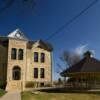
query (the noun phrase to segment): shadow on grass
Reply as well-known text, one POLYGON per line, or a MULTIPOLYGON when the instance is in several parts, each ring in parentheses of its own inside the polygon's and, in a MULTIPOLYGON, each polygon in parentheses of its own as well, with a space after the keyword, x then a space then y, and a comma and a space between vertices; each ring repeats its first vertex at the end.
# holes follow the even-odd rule
POLYGON ((94 90, 96 91, 90 91, 87 89, 77 89, 63 88, 53 88, 49 89, 43 89, 37 90, 41 92, 54 93, 75 93, 79 94, 77 93, 81 94, 79 93, 86 94, 93 94, 100 95, 100 91, 96 90, 98 91, 94 90))

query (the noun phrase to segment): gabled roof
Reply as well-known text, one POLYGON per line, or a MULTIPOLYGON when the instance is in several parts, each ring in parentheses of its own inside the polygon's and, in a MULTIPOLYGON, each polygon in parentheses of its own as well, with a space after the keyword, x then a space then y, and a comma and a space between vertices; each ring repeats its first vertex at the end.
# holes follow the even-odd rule
POLYGON ((17 29, 15 30, 8 35, 8 37, 17 39, 28 40, 28 39, 20 29, 17 29))
POLYGON ((39 45, 38 46, 39 48, 43 48, 49 51, 52 51, 53 49, 52 45, 49 43, 45 42, 41 40, 39 40, 37 41, 39 45))
POLYGON ((36 41, 29 41, 27 45, 27 48, 31 49, 33 45, 34 46, 36 44, 37 44, 36 47, 42 48, 48 51, 52 51, 53 49, 52 45, 49 43, 43 41, 43 40, 40 40, 36 41))
POLYGON ((80 72, 100 72, 100 61, 88 55, 88 58, 87 56, 85 57, 80 61, 74 65, 70 67, 61 73, 61 75, 63 75, 67 73, 71 73, 80 72))
MULTIPOLYGON (((49 43, 42 41, 43 40, 32 41, 28 39, 27 38, 22 31, 19 30, 21 29, 16 29, 16 30, 12 32, 6 37, 0 36, 0 40, 4 40, 5 39, 9 40, 9 38, 14 39, 23 40, 27 41, 27 48, 30 49, 34 46, 41 48, 42 48, 48 51, 52 51, 53 49, 52 45, 49 43)), ((1 41, 1 43, 2 43, 2 42, 1 41)))

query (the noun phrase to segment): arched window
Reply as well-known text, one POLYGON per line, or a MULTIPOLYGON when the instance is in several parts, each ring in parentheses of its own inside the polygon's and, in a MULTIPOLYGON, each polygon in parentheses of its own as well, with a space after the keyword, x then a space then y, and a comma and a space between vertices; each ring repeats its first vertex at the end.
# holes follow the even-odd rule
POLYGON ((18 58, 19 60, 23 60, 23 49, 19 49, 18 54, 18 58))
POLYGON ((11 59, 16 59, 17 51, 17 49, 16 48, 12 48, 11 53, 11 59))
POLYGON ((21 78, 21 71, 20 67, 16 66, 15 66, 12 71, 13 76, 13 80, 20 80, 21 78))

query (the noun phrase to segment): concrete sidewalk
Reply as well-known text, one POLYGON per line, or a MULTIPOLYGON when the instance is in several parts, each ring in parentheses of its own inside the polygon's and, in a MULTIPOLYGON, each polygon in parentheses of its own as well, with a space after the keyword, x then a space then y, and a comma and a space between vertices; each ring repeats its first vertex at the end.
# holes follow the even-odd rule
POLYGON ((21 98, 20 91, 12 91, 5 94, 5 95, 0 98, 0 100, 21 100, 21 98))

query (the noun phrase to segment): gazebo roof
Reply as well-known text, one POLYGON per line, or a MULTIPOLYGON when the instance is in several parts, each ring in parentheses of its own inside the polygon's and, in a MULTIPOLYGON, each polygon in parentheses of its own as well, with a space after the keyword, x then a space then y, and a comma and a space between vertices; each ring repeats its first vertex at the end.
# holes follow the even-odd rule
POLYGON ((70 67, 62 72, 61 73, 62 76, 64 76, 65 74, 74 73, 80 72, 78 73, 82 72, 80 73, 85 72, 100 72, 100 61, 92 57, 91 56, 90 52, 89 51, 84 54, 86 56, 84 58, 74 65, 70 67))

